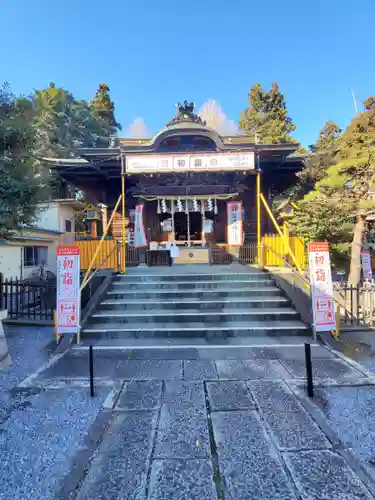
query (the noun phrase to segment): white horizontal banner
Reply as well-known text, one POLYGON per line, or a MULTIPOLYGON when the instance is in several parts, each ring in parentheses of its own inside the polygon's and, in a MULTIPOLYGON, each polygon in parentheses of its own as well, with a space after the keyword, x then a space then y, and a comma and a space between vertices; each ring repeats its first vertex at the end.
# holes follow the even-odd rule
POLYGON ((126 156, 126 172, 131 173, 183 171, 204 171, 209 170, 213 171, 224 170, 253 170, 255 166, 254 157, 254 153, 248 153, 244 154, 238 153, 222 154, 203 154, 158 155, 148 155, 126 156))

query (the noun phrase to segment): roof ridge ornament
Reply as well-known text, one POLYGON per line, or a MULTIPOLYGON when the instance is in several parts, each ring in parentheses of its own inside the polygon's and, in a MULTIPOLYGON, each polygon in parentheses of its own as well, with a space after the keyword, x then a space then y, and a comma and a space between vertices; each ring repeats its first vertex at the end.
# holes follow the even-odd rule
POLYGON ((178 123, 185 122, 191 122, 199 124, 205 127, 206 122, 202 120, 199 116, 194 113, 195 103, 193 102, 188 102, 186 99, 183 104, 180 103, 176 104, 178 111, 175 117, 171 121, 167 123, 167 127, 178 123))

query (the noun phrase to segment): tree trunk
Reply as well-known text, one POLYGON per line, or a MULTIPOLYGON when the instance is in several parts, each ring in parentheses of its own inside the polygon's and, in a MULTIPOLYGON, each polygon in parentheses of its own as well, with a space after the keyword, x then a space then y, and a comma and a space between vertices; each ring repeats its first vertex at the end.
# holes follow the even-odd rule
POLYGON ((365 222, 363 216, 357 214, 356 221, 354 231, 353 239, 351 249, 351 255, 350 270, 348 282, 349 286, 356 286, 360 283, 361 277, 361 252, 364 233, 364 226, 365 222))

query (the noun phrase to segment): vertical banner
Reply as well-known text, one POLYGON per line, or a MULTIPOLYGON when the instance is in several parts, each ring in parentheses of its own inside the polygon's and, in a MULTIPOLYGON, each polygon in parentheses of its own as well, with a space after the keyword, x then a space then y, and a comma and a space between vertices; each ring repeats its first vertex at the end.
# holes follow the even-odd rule
POLYGON ((135 209, 134 230, 134 247, 147 247, 147 241, 143 223, 143 214, 144 204, 138 204, 135 209))
POLYGON ((58 334, 78 334, 80 317, 80 296, 79 292, 80 284, 80 252, 78 247, 70 246, 59 246, 57 249, 57 293, 56 328, 58 334))
POLYGON ((364 280, 372 281, 373 278, 372 273, 371 258, 370 251, 368 250, 362 250, 361 253, 361 259, 363 275, 364 280))
POLYGON ((315 330, 316 332, 325 331, 331 331, 336 329, 335 311, 333 297, 333 291, 329 250, 329 246, 327 242, 313 242, 308 244, 309 265, 311 288, 312 302, 315 330))
POLYGON ((242 202, 241 201, 237 202, 227 202, 227 244, 231 246, 241 246, 243 241, 242 228, 242 202))

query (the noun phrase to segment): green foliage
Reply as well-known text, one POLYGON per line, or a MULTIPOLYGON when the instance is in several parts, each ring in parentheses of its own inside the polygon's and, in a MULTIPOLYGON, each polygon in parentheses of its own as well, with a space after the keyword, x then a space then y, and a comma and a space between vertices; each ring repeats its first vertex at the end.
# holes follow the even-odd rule
POLYGON ((279 88, 278 84, 274 82, 271 87, 270 91, 263 89, 259 83, 255 84, 250 90, 248 96, 250 107, 244 110, 241 114, 239 125, 247 134, 254 137, 254 142, 259 142, 265 144, 269 144, 291 142, 296 142, 290 135, 296 128, 287 112, 285 99, 279 88))
POLYGON ((44 174, 34 156, 35 140, 34 130, 28 118, 31 107, 27 99, 17 100, 11 93, 8 86, 4 85, 0 90, 0 138, 2 154, 0 164, 0 237, 9 237, 13 231, 34 223, 36 215, 36 203, 47 197, 48 187, 44 174))
POLYGON ((114 104, 110 97, 110 88, 105 84, 100 84, 94 98, 89 103, 90 112, 95 122, 98 135, 98 142, 100 143, 103 135, 109 137, 116 134, 118 130, 121 130, 121 125, 116 121, 114 111, 114 104))
MULTIPOLYGON (((313 163, 315 170, 311 177, 313 185, 311 189, 299 203, 300 207, 292 221, 295 232, 308 240, 326 240, 330 242, 341 259, 349 258, 349 247, 351 251, 351 275, 353 275, 353 266, 359 267, 359 254, 366 227, 365 221, 375 216, 375 97, 370 97, 365 103, 364 111, 356 115, 343 134, 339 136, 339 130, 332 122, 328 122, 325 128, 327 133, 323 133, 317 141, 313 163)), ((358 282, 358 268, 355 272, 357 278, 352 282, 358 282)))

